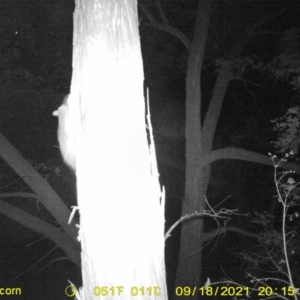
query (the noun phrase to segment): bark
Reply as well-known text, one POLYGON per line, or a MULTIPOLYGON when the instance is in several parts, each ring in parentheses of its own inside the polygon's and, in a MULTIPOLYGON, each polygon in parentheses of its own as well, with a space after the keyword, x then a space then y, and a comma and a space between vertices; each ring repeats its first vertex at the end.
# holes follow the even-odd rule
POLYGON ((167 299, 164 258, 164 206, 159 204, 161 195, 157 176, 150 169, 151 164, 145 126, 145 112, 143 94, 143 69, 138 28, 137 7, 136 0, 77 0, 74 18, 74 34, 73 73, 70 100, 71 109, 78 117, 78 121, 81 125, 81 132, 77 140, 76 166, 78 201, 80 213, 80 238, 82 246, 82 265, 83 287, 77 295, 77 299, 98 299, 100 294, 107 299, 133 299, 154 299, 160 294, 161 299, 167 299))

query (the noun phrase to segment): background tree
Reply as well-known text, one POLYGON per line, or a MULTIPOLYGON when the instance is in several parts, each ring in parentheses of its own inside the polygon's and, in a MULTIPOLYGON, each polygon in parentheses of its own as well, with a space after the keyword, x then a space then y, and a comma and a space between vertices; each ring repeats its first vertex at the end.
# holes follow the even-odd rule
MULTIPOLYGON (((243 13, 234 17, 227 10, 226 4, 220 1, 204 1, 199 1, 198 7, 195 11, 195 24, 192 37, 190 32, 186 33, 172 25, 163 9, 164 7, 159 0, 155 2, 160 21, 152 15, 150 5, 141 5, 141 9, 152 26, 162 30, 174 36, 185 46, 188 53, 185 88, 186 92, 186 119, 185 136, 186 140, 185 193, 183 204, 182 216, 206 208, 205 196, 207 192, 211 170, 211 164, 219 160, 228 159, 236 159, 273 166, 271 160, 265 155, 240 148, 233 147, 214 149, 213 143, 225 95, 232 81, 242 80, 243 73, 248 69, 257 67, 255 60, 247 56, 246 46, 259 39, 271 35, 278 35, 278 31, 265 30, 265 25, 284 14, 285 10, 275 10, 266 14, 257 11, 250 3, 234 3, 234 13, 240 9, 245 13, 250 8, 257 12, 247 18, 248 23, 244 22, 243 26, 237 21, 240 27, 236 40, 231 37, 225 42, 225 32, 223 36, 226 46, 226 54, 222 53, 222 59, 216 57, 210 49, 206 52, 209 36, 217 27, 216 19, 219 14, 226 18, 235 18, 241 20, 243 13), (203 62, 206 58, 207 65, 216 61, 215 70, 216 74, 213 87, 210 93, 210 101, 203 98, 204 93, 202 88, 204 84, 200 74, 204 74, 203 62)), ((179 263, 177 274, 176 286, 200 286, 202 265, 201 261, 203 244, 212 236, 211 232, 203 233, 204 219, 190 221, 182 224, 179 263)), ((295 170, 299 171, 298 167, 294 166, 295 170)), ((223 29, 219 27, 219 33, 223 29)), ((190 4, 186 4, 187 9, 190 4)))

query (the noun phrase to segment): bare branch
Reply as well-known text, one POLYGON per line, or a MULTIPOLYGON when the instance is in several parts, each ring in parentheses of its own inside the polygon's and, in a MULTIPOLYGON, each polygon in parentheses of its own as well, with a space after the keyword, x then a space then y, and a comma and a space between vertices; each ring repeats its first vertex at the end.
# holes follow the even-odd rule
POLYGON ((260 33, 255 31, 259 28, 259 27, 278 16, 285 14, 288 11, 285 9, 281 10, 281 11, 262 18, 256 22, 255 22, 250 26, 247 29, 244 36, 240 41, 236 43, 227 56, 226 60, 227 59, 231 60, 240 57, 241 52, 244 48, 254 36, 260 35, 260 33))
POLYGON ((2 193, 0 194, 0 198, 30 198, 38 200, 42 199, 41 198, 39 195, 31 193, 23 192, 14 192, 12 193, 2 193))
POLYGON ((156 20, 155 19, 151 13, 144 5, 139 3, 139 6, 146 16, 148 20, 153 27, 164 31, 174 36, 180 40, 189 51, 191 43, 191 42, 185 34, 180 30, 168 24, 166 24, 159 22, 156 20))
MULTIPOLYGON (((237 159, 260 164, 264 165, 273 166, 273 163, 269 156, 258 153, 244 149, 231 147, 224 148, 215 150, 208 154, 201 156, 202 166, 203 167, 215 161, 223 159, 237 159)), ((300 175, 300 165, 286 161, 282 161, 280 164, 280 168, 287 170, 294 171, 300 175)), ((274 158, 275 164, 281 160, 277 158, 274 158)))
POLYGON ((253 25, 249 27, 247 31, 247 34, 251 35, 255 35, 255 32, 257 29, 258 28, 266 23, 271 20, 272 20, 276 17, 281 16, 287 12, 289 10, 285 9, 283 9, 278 12, 271 14, 262 18, 256 22, 252 24, 253 25))
POLYGON ((74 242, 70 236, 63 232, 62 228, 55 227, 49 223, 42 220, 41 219, 26 212, 21 209, 7 203, 3 201, 0 201, 0 209, 1 213, 5 215, 11 219, 21 224, 26 227, 31 229, 41 234, 50 239, 64 251, 68 255, 69 259, 75 263, 76 265, 80 266, 80 251, 78 243, 74 242))
MULTIPOLYGON (((171 232, 182 222, 189 219, 197 218, 206 216, 213 217, 216 221, 220 229, 222 227, 221 226, 217 219, 225 219, 224 223, 230 220, 230 216, 234 214, 236 215, 236 209, 231 210, 223 208, 219 210, 216 210, 211 207, 206 198, 206 202, 208 205, 210 210, 206 210, 196 211, 193 213, 183 216, 174 223, 165 234, 165 240, 169 237, 171 236, 171 232)), ((223 230, 218 229, 218 231, 224 232, 223 231, 223 230)))
POLYGON ((274 35, 279 36, 283 34, 283 31, 266 30, 265 30, 261 31, 258 31, 258 32, 254 34, 254 36, 269 35, 274 35))
POLYGON ((249 232, 240 228, 232 226, 227 226, 229 227, 223 227, 222 230, 218 229, 216 229, 214 230, 203 234, 203 241, 206 242, 214 237, 218 235, 223 234, 227 232, 235 232, 251 238, 258 239, 259 237, 259 235, 251 232, 249 232))
POLYGON ((70 211, 58 195, 44 178, 38 173, 12 144, 0 133, 0 155, 5 161, 20 177, 31 189, 35 193, 37 194, 39 199, 45 207, 54 217, 62 227, 66 233, 76 241, 78 233, 74 223, 70 227, 67 222, 70 214, 70 211))
POLYGON ((164 24, 169 25, 169 22, 165 14, 164 13, 163 9, 162 9, 160 0, 155 0, 156 5, 160 15, 164 24))

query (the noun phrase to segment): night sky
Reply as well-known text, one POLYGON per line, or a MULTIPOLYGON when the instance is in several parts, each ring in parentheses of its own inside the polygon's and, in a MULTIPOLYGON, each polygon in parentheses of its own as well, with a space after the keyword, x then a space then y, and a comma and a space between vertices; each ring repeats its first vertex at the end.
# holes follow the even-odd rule
MULTIPOLYGON (((56 133, 58 120, 51 113, 59 107, 64 96, 69 93, 72 71, 72 41, 74 1, 2 0, 0 4, 0 131, 50 184, 68 206, 76 205, 76 187, 74 174, 63 164, 59 151, 56 133)), ((179 40, 163 31, 152 27, 143 12, 139 9, 140 31, 145 77, 145 86, 149 89, 151 113, 157 152, 161 183, 166 189, 166 230, 180 217, 184 194, 185 168, 185 81, 188 53, 179 40)), ((247 67, 241 78, 231 81, 226 94, 214 141, 214 149, 226 147, 238 147, 264 154, 276 152, 271 143, 276 137, 270 120, 281 117, 289 108, 299 104, 299 91, 293 89, 290 75, 278 79, 268 69, 247 67)), ((252 57, 266 65, 272 63, 288 46, 282 40, 283 33, 288 29, 300 27, 300 11, 298 1, 228 0, 214 0, 201 78, 202 98, 202 114, 204 118, 210 100, 217 75, 216 64, 243 35, 249 23, 275 12, 285 9, 284 13, 264 24, 262 30, 271 34, 260 35, 251 40, 242 53, 242 57, 252 57)), ((69 280, 77 286, 81 285, 80 268, 65 258, 65 254, 51 241, 2 214, 0 208, 0 287, 22 287, 23 296, 17 299, 68 299, 64 292, 69 280)), ((207 197, 213 206, 228 198, 223 206, 230 209, 238 208, 240 213, 250 215, 233 217, 231 224, 257 234, 262 229, 250 220, 258 212, 263 213, 272 209, 275 219, 273 228, 278 229, 281 207, 272 204, 276 194, 272 168, 238 160, 221 160, 213 164, 207 197)), ((242 276, 240 253, 253 245, 253 240, 235 233, 228 233, 212 240, 204 249, 202 277, 218 281, 225 277, 225 273, 237 279, 242 276)), ((192 40, 197 4, 197 0, 161 1, 171 24, 180 29, 192 40)), ((172 233, 166 244, 166 260, 168 289, 173 290, 176 272, 180 237, 180 225, 172 233)), ((31 192, 29 188, 0 157, 0 183, 1 193, 31 192)), ((56 226, 55 221, 37 200, 18 197, 5 198, 1 195, 1 200, 20 208, 56 226)), ((157 19, 159 17, 153 0, 141 0, 157 19)), ((206 231, 215 228, 215 223, 210 220, 205 220, 206 231)), ((300 58, 300 37, 294 44, 300 58)), ((293 224, 298 239, 300 221, 293 224)), ((299 253, 295 253, 294 263, 300 264, 299 253)), ((294 282, 300 286, 300 276, 294 282)))

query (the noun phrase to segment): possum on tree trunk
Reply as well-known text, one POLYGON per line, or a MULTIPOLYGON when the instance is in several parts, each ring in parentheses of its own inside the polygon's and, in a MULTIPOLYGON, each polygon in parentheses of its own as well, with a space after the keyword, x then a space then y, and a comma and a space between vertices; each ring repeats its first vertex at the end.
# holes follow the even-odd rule
POLYGON ((53 116, 58 116, 58 140, 60 148, 61 153, 64 161, 73 171, 76 171, 76 154, 75 156, 76 148, 76 139, 78 135, 78 132, 76 132, 77 127, 75 122, 75 118, 70 110, 68 102, 69 94, 65 96, 65 97, 61 106, 57 110, 53 112, 53 116))

